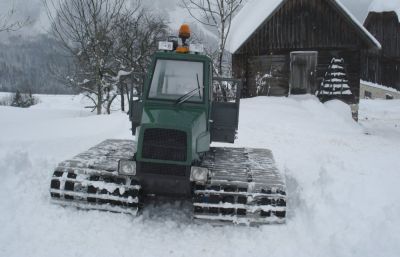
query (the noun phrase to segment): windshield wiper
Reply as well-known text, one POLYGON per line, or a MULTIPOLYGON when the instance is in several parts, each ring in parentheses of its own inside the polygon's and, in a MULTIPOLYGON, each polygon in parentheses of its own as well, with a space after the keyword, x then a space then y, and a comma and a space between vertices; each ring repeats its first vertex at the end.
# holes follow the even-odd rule
POLYGON ((192 90, 184 95, 180 97, 175 101, 175 105, 181 104, 185 102, 198 93, 201 100, 201 89, 203 89, 203 87, 201 87, 199 81, 198 74, 196 74, 197 80, 198 88, 192 90))

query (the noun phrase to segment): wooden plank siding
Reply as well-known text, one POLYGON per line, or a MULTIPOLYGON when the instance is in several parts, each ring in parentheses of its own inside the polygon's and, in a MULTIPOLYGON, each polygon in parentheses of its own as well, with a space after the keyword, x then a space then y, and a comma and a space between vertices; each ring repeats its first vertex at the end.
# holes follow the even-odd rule
POLYGON ((318 51, 317 82, 316 88, 318 88, 333 58, 344 58, 349 82, 353 96, 344 100, 350 103, 358 103, 359 99, 361 64, 361 50, 370 48, 365 38, 361 37, 359 32, 349 19, 344 16, 333 2, 329 0, 287 0, 274 14, 265 21, 233 55, 232 60, 234 76, 244 80, 242 95, 248 97, 267 94, 276 96, 287 95, 289 90, 290 68, 290 52, 297 51, 318 51), (256 80, 261 75, 270 72, 274 71, 268 81, 271 85, 269 90, 260 92, 257 88, 256 80))
POLYGON ((257 30, 243 46, 236 51, 237 54, 244 53, 251 55, 264 55, 276 50, 328 48, 356 48, 362 45, 362 41, 358 36, 353 26, 349 26, 348 21, 343 18, 334 8, 330 2, 325 0, 289 0, 269 20, 260 27, 257 30))
POLYGON ((366 64, 362 71, 362 78, 365 80, 395 88, 400 90, 400 24, 396 12, 387 12, 379 13, 371 12, 368 16, 364 24, 367 29, 379 40, 382 45, 382 51, 378 53, 365 51, 363 53, 363 62, 366 64))
POLYGON ((367 30, 379 40, 382 46, 382 50, 381 53, 383 57, 389 58, 396 59, 400 60, 400 23, 396 13, 394 12, 389 12, 377 13, 371 12, 368 16, 364 24, 367 30))
MULTIPOLYGON (((241 75, 235 76, 245 81, 246 86, 241 93, 246 97, 253 97, 259 95, 282 96, 287 95, 289 91, 290 69, 290 52, 283 52, 280 54, 257 56, 248 56, 247 59, 242 57, 246 55, 235 55, 233 60, 235 73, 241 75), (270 88, 269 92, 263 91, 259 91, 256 84, 257 76, 263 75, 267 73, 272 74, 272 78, 268 79, 268 81, 270 88)), ((358 103, 359 99, 360 81, 360 51, 356 50, 322 50, 318 52, 318 60, 316 80, 317 86, 318 89, 320 84, 321 84, 331 62, 332 58, 343 58, 345 62, 346 75, 349 81, 349 85, 354 97, 342 99, 349 103, 358 103)), ((322 100, 329 100, 328 97, 322 100)))

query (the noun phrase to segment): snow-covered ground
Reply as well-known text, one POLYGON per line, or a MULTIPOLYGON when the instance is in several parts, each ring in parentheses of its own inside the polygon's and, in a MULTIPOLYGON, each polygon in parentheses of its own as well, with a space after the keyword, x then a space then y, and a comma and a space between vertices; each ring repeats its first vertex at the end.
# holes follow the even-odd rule
POLYGON ((243 146, 269 148, 274 152, 278 165, 286 174, 289 197, 289 210, 287 224, 255 228, 230 226, 216 227, 194 224, 190 218, 190 203, 171 203, 160 206, 150 206, 140 217, 95 211, 84 211, 51 204, 49 200, 49 183, 53 168, 61 161, 83 151, 107 138, 131 138, 128 116, 117 112, 109 116, 95 116, 81 107, 86 104, 81 97, 65 96, 40 96, 41 104, 28 109, 0 107, 0 256, 119 256, 242 256, 400 256, 400 101, 362 101, 359 125, 351 120, 349 107, 337 101, 321 104, 311 96, 292 98, 273 98, 261 97, 243 100, 241 106, 239 137, 235 146, 243 146))

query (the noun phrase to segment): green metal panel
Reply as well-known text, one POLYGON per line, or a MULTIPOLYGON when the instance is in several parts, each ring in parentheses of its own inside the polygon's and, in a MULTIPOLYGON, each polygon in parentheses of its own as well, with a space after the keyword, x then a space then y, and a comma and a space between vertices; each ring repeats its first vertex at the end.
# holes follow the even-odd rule
POLYGON ((171 52, 159 52, 154 55, 144 86, 143 94, 142 98, 143 102, 143 109, 140 128, 137 137, 138 139, 137 161, 172 164, 191 165, 194 161, 199 160, 201 152, 205 152, 209 150, 210 144, 209 119, 211 104, 210 88, 212 79, 211 68, 211 61, 207 56, 194 54, 179 54, 171 52), (151 83, 157 59, 176 60, 199 62, 204 63, 203 78, 203 84, 204 88, 203 97, 203 102, 195 103, 191 102, 187 102, 180 104, 176 104, 172 101, 153 99, 148 98, 151 83), (144 134, 145 130, 151 128, 159 128, 179 130, 187 133, 187 158, 186 162, 180 162, 160 160, 148 159, 143 158, 142 154, 144 134))

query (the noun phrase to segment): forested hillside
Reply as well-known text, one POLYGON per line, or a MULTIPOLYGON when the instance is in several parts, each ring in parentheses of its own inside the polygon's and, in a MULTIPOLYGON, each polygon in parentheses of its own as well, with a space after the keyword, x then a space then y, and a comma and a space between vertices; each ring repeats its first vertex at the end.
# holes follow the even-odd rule
POLYGON ((29 39, 16 36, 4 41, 0 42, 0 91, 6 91, 13 92, 17 90, 28 92, 30 90, 34 93, 43 93, 54 94, 73 93, 72 89, 67 87, 65 78, 68 74, 71 60, 63 51, 55 41, 44 35, 40 35, 29 39))

